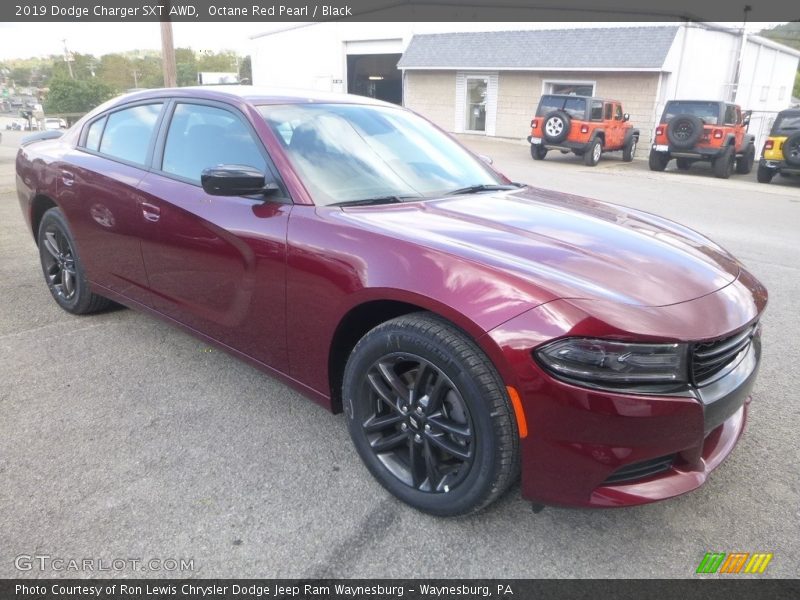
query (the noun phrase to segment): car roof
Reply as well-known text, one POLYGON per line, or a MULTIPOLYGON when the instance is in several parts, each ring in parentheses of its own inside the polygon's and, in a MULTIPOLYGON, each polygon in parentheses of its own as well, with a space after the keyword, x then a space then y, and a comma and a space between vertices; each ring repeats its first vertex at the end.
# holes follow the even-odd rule
POLYGON ((787 116, 785 115, 794 116, 800 116, 800 108, 792 108, 790 109, 785 109, 779 112, 777 116, 787 116))
POLYGON ((621 103, 619 100, 607 98, 600 97, 579 95, 573 94, 543 94, 542 97, 548 96, 546 97, 569 98, 577 98, 589 100, 596 100, 604 102, 608 102, 621 103))
POLYGON ((216 85, 214 86, 194 86, 174 88, 158 88, 135 91, 116 98, 114 104, 155 98, 174 97, 188 97, 200 99, 231 101, 243 101, 253 104, 293 104, 316 103, 342 103, 397 107, 397 105, 372 98, 358 95, 333 92, 325 92, 314 90, 241 85, 216 85))

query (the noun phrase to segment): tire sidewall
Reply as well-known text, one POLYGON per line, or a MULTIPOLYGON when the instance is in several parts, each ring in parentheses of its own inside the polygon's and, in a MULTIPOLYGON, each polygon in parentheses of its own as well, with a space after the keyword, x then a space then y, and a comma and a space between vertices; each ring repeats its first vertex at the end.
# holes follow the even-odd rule
POLYGON ((543 136, 548 142, 555 143, 559 143, 563 141, 568 137, 571 126, 571 119, 566 112, 558 110, 547 114, 542 122, 542 132, 543 136), (549 135, 547 132, 547 125, 550 120, 557 118, 562 120, 563 128, 558 135, 549 135))
POLYGON ((435 342, 412 329, 380 326, 368 334, 357 344, 346 367, 343 383, 343 403, 350 434, 357 451, 373 476, 390 492, 405 502, 425 512, 438 515, 450 515, 468 513, 491 491, 492 475, 496 468, 498 439, 487 406, 481 401, 484 391, 479 383, 469 375, 469 368, 443 344, 435 342), (423 358, 433 363, 447 375, 457 388, 469 411, 474 434, 473 439, 475 456, 467 477, 448 493, 430 493, 417 490, 400 481, 386 469, 371 449, 362 427, 370 405, 364 393, 366 386, 362 376, 379 359, 388 354, 397 353, 402 346, 402 352, 423 358))
POLYGON ((668 140, 671 146, 682 149, 687 149, 693 147, 699 140, 702 135, 703 129, 702 121, 696 116, 688 114, 680 114, 671 119, 667 125, 666 132, 668 140), (690 134, 685 139, 676 136, 676 129, 682 126, 689 126, 692 128, 690 134))
POLYGON ((787 164, 794 166, 800 166, 800 132, 797 132, 787 138, 783 145, 783 156, 787 164), (792 148, 795 148, 798 153, 794 156, 789 153, 792 148))

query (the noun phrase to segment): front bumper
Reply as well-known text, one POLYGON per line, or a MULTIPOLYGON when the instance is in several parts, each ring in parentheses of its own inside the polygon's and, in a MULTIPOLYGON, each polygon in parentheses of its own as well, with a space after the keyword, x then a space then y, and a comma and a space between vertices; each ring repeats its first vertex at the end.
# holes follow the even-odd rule
MULTIPOLYGON (((574 302, 554 301, 511 320, 488 334, 500 348, 506 368, 504 379, 519 390, 529 434, 521 440, 522 496, 539 503, 583 507, 617 507, 644 504, 684 494, 702 485, 711 473, 731 452, 743 431, 760 360, 760 340, 757 336, 727 374, 712 384, 663 395, 614 392, 586 388, 559 380, 543 370, 531 356, 531 349, 562 335, 609 336, 574 302)), ((660 309, 643 309, 664 323, 665 336, 681 340, 679 331, 669 331, 672 325, 694 332, 698 339, 708 339, 744 328, 757 320, 764 307, 766 296, 719 313, 724 294, 717 293, 689 302, 660 309), (701 323, 708 314, 720 315, 716 323, 701 323)), ((637 320, 646 323, 641 314, 637 320)))
POLYGON ((784 160, 772 160, 761 158, 759 161, 759 167, 767 168, 777 172, 800 175, 800 167, 787 164, 784 160))

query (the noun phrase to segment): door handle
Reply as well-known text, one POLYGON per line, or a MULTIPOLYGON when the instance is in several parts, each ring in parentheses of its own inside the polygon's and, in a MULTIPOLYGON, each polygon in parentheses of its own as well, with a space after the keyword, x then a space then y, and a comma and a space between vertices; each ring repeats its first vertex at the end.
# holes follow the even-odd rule
POLYGON ((157 222, 160 218, 160 208, 157 206, 150 203, 144 202, 140 202, 143 217, 147 220, 153 222, 157 222))
POLYGON ((75 181, 73 173, 62 169, 61 174, 61 179, 64 185, 68 187, 72 187, 75 181))

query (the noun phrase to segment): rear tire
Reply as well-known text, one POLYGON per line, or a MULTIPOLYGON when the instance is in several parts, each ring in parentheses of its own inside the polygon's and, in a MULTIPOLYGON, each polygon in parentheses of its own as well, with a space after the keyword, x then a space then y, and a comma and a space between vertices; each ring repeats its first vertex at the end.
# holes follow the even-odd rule
POLYGON ((456 327, 429 313, 420 312, 398 317, 375 327, 356 344, 346 365, 343 384, 343 402, 351 437, 356 449, 370 472, 389 492, 418 510, 440 516, 454 516, 476 512, 498 498, 516 478, 519 470, 519 438, 514 415, 503 382, 490 361, 475 343, 456 327))
POLYGON ((753 145, 749 145, 741 157, 737 157, 735 170, 737 174, 749 174, 752 170, 755 158, 755 150, 753 145))
POLYGON ((596 138, 590 142, 588 147, 583 156, 585 166, 596 166, 600 159, 602 152, 602 144, 600 138, 596 138))
POLYGON ((733 146, 729 145, 712 161, 712 168, 714 176, 718 178, 728 179, 733 171, 735 158, 733 148, 733 146))
POLYGON ((548 151, 547 148, 542 145, 536 144, 538 145, 531 144, 530 149, 531 155, 534 160, 543 160, 546 156, 548 151))
POLYGON ((669 155, 664 153, 651 150, 649 156, 649 160, 648 160, 650 171, 664 171, 669 161, 669 155))
POLYGON ((110 300, 92 293, 69 226, 61 210, 55 207, 46 211, 41 220, 37 237, 41 264, 46 283, 56 303, 64 310, 72 314, 89 314, 106 308, 111 304, 110 300))
POLYGON ((760 183, 770 183, 775 174, 774 170, 764 166, 759 165, 757 172, 757 181, 760 183))

